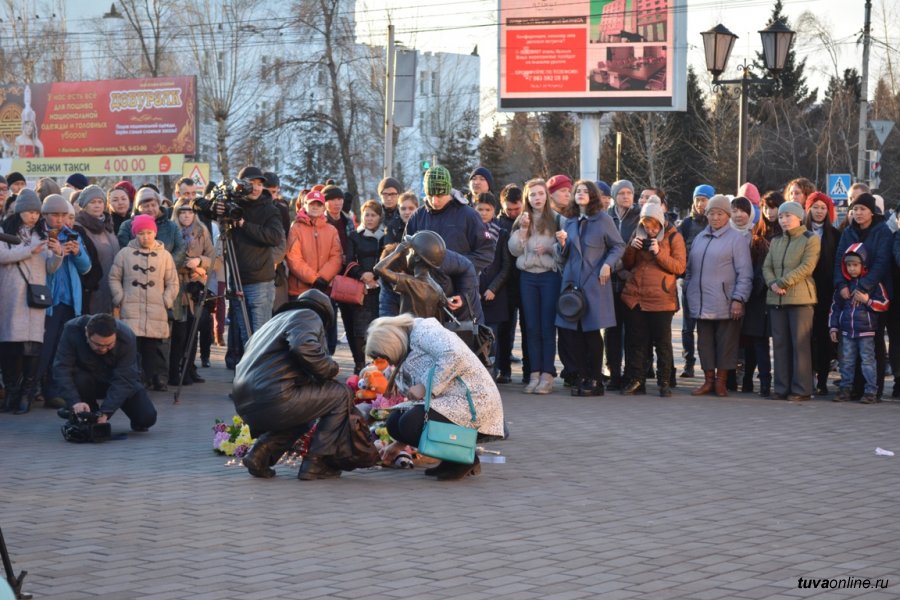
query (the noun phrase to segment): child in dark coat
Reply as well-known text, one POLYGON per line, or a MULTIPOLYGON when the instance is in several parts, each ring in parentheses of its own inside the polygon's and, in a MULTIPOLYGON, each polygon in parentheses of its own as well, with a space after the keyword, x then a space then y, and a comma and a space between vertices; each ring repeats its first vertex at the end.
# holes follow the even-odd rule
POLYGON ((848 283, 849 297, 844 299, 839 289, 835 291, 829 317, 831 340, 837 342, 840 338, 840 369, 841 375, 840 390, 834 400, 840 402, 849 400, 858 357, 865 382, 864 393, 861 402, 867 404, 875 403, 877 390, 875 350, 875 337, 878 327, 879 313, 886 312, 890 304, 884 284, 879 283, 867 294, 859 285, 859 280, 866 275, 866 249, 862 243, 854 243, 845 251, 842 262, 842 273, 848 283))

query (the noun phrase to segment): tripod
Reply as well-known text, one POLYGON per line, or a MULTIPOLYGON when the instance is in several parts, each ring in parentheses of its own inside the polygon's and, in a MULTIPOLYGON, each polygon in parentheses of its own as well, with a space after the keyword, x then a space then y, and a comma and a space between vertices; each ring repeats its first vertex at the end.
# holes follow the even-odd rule
POLYGON ((17 577, 14 573, 11 560, 2 533, 2 529, 0 529, 0 554, 5 572, 6 580, 9 585, 12 589, 15 598, 21 600, 28 600, 32 598, 32 594, 21 591, 23 581, 28 571, 22 571, 17 577))
MULTIPOLYGON (((229 219, 220 221, 221 230, 220 236, 223 246, 223 255, 225 271, 226 289, 225 297, 230 301, 237 300, 240 305, 241 315, 249 336, 254 332, 252 327, 237 264, 237 258, 232 237, 234 226, 233 221, 229 219)), ((209 292, 205 284, 196 303, 191 327, 186 346, 179 367, 179 381, 174 397, 173 404, 179 404, 185 375, 191 363, 191 351, 195 345, 204 303, 209 299, 209 292)))

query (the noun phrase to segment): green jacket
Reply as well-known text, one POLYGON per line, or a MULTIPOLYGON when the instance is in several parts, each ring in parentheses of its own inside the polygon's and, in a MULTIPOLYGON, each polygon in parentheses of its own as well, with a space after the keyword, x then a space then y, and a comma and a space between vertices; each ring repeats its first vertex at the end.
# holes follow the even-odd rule
POLYGON ((820 255, 820 240, 818 236, 804 227, 799 226, 773 239, 763 265, 763 276, 768 289, 766 301, 768 305, 779 306, 802 305, 813 305, 817 304, 816 288, 812 275, 820 255), (788 291, 784 296, 776 295, 771 288, 773 283, 788 291))

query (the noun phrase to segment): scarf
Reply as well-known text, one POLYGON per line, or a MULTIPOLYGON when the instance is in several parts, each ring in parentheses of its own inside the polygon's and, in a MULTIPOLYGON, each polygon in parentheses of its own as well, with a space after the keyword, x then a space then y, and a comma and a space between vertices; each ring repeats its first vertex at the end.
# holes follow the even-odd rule
POLYGON ((384 230, 380 228, 375 230, 369 230, 362 226, 358 231, 363 237, 375 238, 377 240, 381 240, 384 235, 385 235, 384 230))
POLYGON ((106 232, 113 233, 112 224, 111 219, 94 218, 83 211, 81 211, 75 216, 76 223, 82 226, 91 233, 96 234, 100 234, 106 232))

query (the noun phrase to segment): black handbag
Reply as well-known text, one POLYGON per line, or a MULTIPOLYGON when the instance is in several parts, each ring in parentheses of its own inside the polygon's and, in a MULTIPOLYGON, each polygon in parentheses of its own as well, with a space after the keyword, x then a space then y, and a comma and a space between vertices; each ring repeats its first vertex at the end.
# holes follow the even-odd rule
POLYGON ((557 310, 561 317, 566 320, 572 322, 577 322, 583 317, 587 310, 587 301, 583 289, 571 283, 560 293, 557 303, 557 310))
POLYGON ((492 364, 490 361, 491 351, 494 341, 494 335, 492 330, 487 326, 479 323, 473 320, 467 320, 459 321, 448 308, 443 309, 450 319, 442 324, 445 328, 455 333, 473 352, 486 367, 491 368, 492 364))
POLYGON ((27 277, 21 268, 21 264, 15 263, 26 284, 26 300, 27 304, 30 308, 43 309, 47 309, 53 305, 52 295, 50 289, 45 285, 30 283, 27 277))

